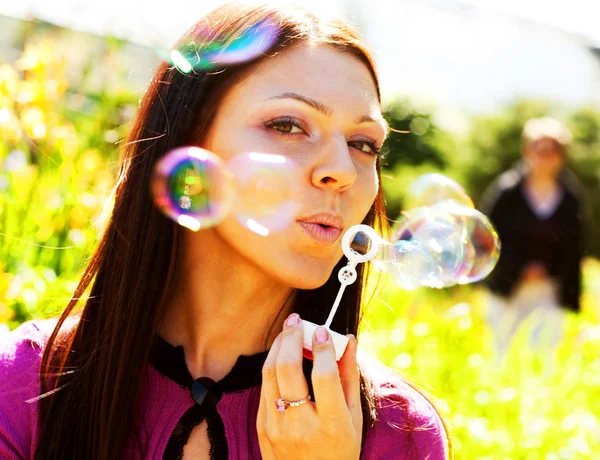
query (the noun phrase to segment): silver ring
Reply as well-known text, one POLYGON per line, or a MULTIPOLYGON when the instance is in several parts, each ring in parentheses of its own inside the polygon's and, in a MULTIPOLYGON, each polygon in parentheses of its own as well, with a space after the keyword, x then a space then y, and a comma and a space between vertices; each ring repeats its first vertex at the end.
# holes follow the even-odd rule
POLYGON ((311 396, 307 395, 306 397, 300 400, 294 401, 289 401, 284 398, 277 398, 275 401, 276 407, 279 412, 284 413, 287 408, 292 407, 297 407, 306 403, 311 400, 311 396))

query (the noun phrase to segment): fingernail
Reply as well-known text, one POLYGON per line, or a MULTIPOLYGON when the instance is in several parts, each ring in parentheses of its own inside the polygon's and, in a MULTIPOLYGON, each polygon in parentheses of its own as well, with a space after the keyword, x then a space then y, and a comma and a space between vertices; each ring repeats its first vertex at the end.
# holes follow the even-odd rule
POLYGON ((349 343, 353 349, 354 350, 353 352, 356 356, 357 350, 357 341, 356 337, 352 334, 347 334, 346 336, 348 337, 349 341, 349 343))
POLYGON ((329 334, 326 328, 324 327, 320 327, 316 329, 315 335, 315 339, 317 343, 323 344, 328 342, 329 338, 329 334))
POLYGON ((290 327, 293 326, 300 324, 300 316, 296 313, 292 313, 288 318, 286 321, 286 326, 290 327))

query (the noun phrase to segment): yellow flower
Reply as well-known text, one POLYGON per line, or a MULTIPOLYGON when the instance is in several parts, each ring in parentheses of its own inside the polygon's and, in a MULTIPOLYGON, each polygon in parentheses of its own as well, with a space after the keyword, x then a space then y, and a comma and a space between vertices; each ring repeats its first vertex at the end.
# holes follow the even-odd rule
POLYGON ((40 56, 37 49, 33 46, 27 45, 23 54, 16 64, 17 69, 22 70, 31 70, 35 68, 39 64, 39 60, 40 56))
POLYGON ((80 167, 83 172, 90 173, 96 173, 100 166, 101 166, 102 160, 100 153, 97 149, 87 149, 82 155, 80 161, 80 167))
POLYGON ((89 222, 90 218, 89 212, 85 207, 80 205, 77 205, 71 209, 69 213, 69 227, 72 229, 80 229, 88 227, 87 223, 89 222))
POLYGON ((45 137, 46 133, 46 126, 44 113, 39 107, 35 106, 26 109, 22 112, 21 119, 22 124, 25 130, 31 137, 36 138, 40 138, 45 137))
POLYGON ((5 65, 0 65, 0 96, 5 96, 12 100, 18 88, 19 78, 18 74, 13 67, 7 64, 3 64, 5 65))
POLYGON ((79 146, 79 138, 73 126, 69 124, 57 124, 57 126, 53 127, 50 132, 50 140, 52 143, 54 149, 60 152, 63 158, 69 160, 76 156, 79 146))
POLYGON ((42 225, 38 230, 35 235, 37 241, 44 242, 48 240, 52 234, 53 234, 54 230, 53 226, 49 225, 42 225))

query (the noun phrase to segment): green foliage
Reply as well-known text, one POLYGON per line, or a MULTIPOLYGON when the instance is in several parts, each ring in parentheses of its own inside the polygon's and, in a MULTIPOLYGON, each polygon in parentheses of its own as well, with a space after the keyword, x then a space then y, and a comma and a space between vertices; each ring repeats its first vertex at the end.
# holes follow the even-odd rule
POLYGON ((434 140, 440 133, 440 129, 434 124, 431 115, 415 108, 406 101, 396 100, 386 106, 383 113, 392 131, 386 142, 384 149, 386 153, 384 163, 387 169, 393 170, 398 165, 419 165, 423 163, 428 163, 435 167, 442 169, 448 165, 445 152, 437 147, 434 140))
POLYGON ((581 181, 583 188, 583 195, 585 206, 585 215, 587 223, 586 236, 586 245, 587 253, 596 257, 600 257, 600 240, 595 237, 594 229, 600 225, 600 113, 598 110, 588 107, 583 107, 573 113, 567 121, 573 132, 574 142, 569 151, 569 162, 571 167, 581 181))
POLYGON ((65 75, 65 63, 54 55, 51 42, 42 42, 27 47, 15 67, 5 64, 0 67, 0 160, 3 166, 0 178, 0 322, 7 321, 13 325, 43 313, 51 314, 66 304, 85 256, 91 253, 102 228, 101 212, 113 186, 117 167, 117 150, 114 143, 126 135, 128 120, 136 108, 131 93, 115 93, 102 90, 87 94, 69 90, 65 75))
POLYGON ((448 170, 456 150, 453 136, 438 127, 434 121, 432 115, 416 107, 406 100, 396 100, 386 105, 384 109, 384 116, 392 129, 383 147, 384 157, 382 162, 384 170, 383 188, 386 195, 387 209, 389 215, 395 217, 399 215, 402 208, 402 201, 410 182, 423 173, 436 171, 440 172, 448 170))
POLYGON ((493 179, 502 172, 510 168, 520 158, 521 150, 521 136, 524 125, 527 120, 547 114, 550 108, 547 103, 536 101, 521 101, 505 108, 502 112, 489 116, 473 117, 470 135, 466 142, 465 149, 471 152, 469 164, 467 165, 464 185, 476 203, 493 179))

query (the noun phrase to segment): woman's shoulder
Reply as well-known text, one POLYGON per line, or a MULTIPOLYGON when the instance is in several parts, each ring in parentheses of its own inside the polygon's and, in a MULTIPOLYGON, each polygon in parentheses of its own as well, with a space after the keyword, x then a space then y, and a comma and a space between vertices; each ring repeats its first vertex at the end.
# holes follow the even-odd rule
POLYGON ((366 459, 413 459, 444 460, 448 458, 448 435, 439 413, 425 395, 410 384, 404 379, 374 357, 363 355, 361 361, 361 367, 364 373, 372 382, 377 412, 377 421, 368 433, 365 446, 366 459))
POLYGON ((40 358, 44 343, 44 336, 43 332, 44 328, 43 321, 30 321, 22 324, 12 331, 0 335, 0 387, 4 384, 11 378, 13 373, 20 373, 28 368, 40 358))
POLYGON ((491 214, 498 206, 502 206, 506 202, 520 198, 520 194, 519 189, 524 177, 522 170, 517 166, 502 173, 489 184, 482 195, 478 208, 485 214, 491 214))
POLYGON ((36 362, 39 364, 46 341, 56 325, 56 319, 50 319, 46 320, 34 320, 26 322, 22 324, 12 331, 0 335, 0 377, 5 371, 23 370, 36 362))
MULTIPOLYGON (((0 335, 0 399, 3 395, 2 391, 9 386, 38 383, 40 372, 40 365, 46 344, 57 324, 58 318, 49 319, 32 320, 22 324, 12 331, 0 335)), ((74 320, 67 320, 61 330, 72 326, 74 320)))
POLYGON ((11 332, 0 334, 0 459, 31 458, 35 448, 37 433, 37 419, 39 388, 39 376, 40 364, 45 344, 47 339, 56 325, 56 320, 27 321, 11 332))

